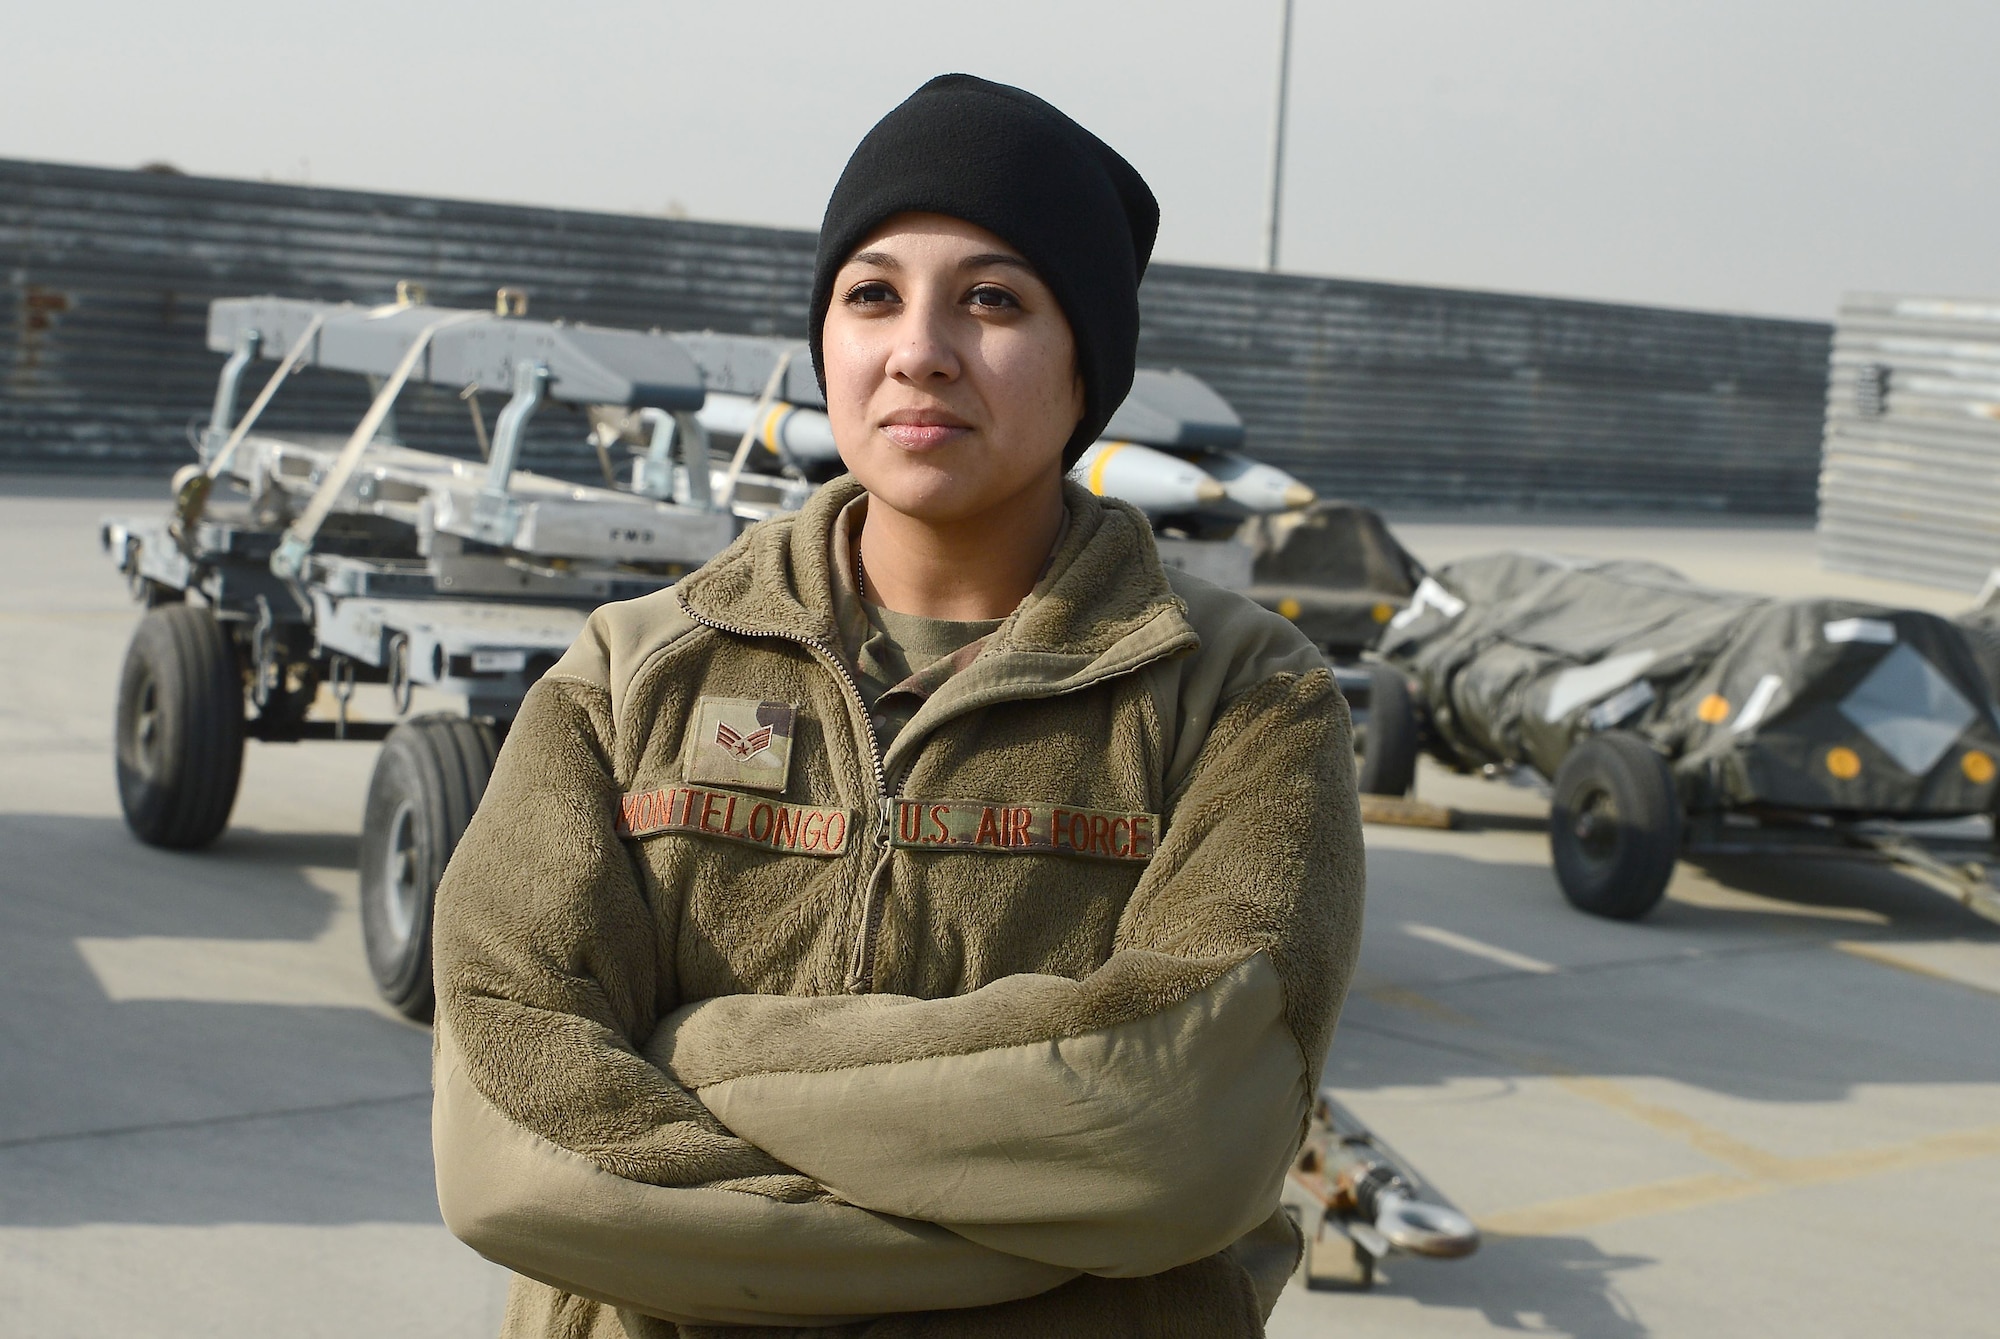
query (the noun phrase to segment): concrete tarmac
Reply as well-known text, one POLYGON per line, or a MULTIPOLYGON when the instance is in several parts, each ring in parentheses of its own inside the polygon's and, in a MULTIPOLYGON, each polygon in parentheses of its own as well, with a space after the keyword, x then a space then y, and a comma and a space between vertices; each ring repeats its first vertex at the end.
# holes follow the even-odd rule
MULTIPOLYGON (((1987 1270, 2000 1219, 2000 930, 1894 873, 1812 859, 1684 865, 1659 913, 1639 926, 1592 921, 1567 909, 1549 874, 1539 789, 1425 772, 1418 793, 1466 813, 1461 832, 1370 829, 1370 901, 1361 972, 1328 1064, 1328 1083, 1486 1228, 1482 1252, 1463 1262, 1392 1261, 1372 1293, 1288 1290, 1270 1327, 1275 1336, 1459 1336, 1504 1331, 1577 1336, 1992 1334, 2000 1281, 1987 1270)), ((99 515, 160 506, 158 488, 0 477, 0 688, 0 1261, 0 1336, 481 1336, 497 1331, 505 1276, 453 1241, 437 1220, 428 1147, 428 1036, 375 1003, 355 928, 356 842, 371 745, 251 745, 232 828, 212 851, 181 856, 140 846, 119 821, 109 749, 114 682, 137 613, 95 542, 99 515)), ((1663 559, 1705 579, 1783 592, 1840 591, 1951 610, 1963 597, 1821 573, 1800 526, 1559 525, 1425 518, 1397 528, 1414 552, 1433 561, 1504 544, 1663 559)))

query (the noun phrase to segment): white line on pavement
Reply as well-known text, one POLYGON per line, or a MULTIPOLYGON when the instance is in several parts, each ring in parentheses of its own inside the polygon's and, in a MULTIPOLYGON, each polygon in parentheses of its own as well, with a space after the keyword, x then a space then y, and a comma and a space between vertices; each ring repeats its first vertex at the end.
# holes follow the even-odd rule
POLYGON ((1559 970, 1554 964, 1487 943, 1438 927, 1416 923, 1403 923, 1403 931, 1413 937, 1522 971, 1541 974, 1555 973, 1559 970))

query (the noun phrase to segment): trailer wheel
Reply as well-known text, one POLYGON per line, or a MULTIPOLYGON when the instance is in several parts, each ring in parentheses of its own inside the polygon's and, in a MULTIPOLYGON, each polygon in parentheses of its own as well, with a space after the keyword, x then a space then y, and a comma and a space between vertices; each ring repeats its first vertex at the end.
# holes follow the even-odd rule
POLYGON ((1413 788, 1419 753, 1419 727, 1408 684, 1401 673, 1386 665, 1371 665, 1368 710, 1358 787, 1363 793, 1394 796, 1406 795, 1413 788))
POLYGON ((149 578, 140 577, 138 581, 138 598, 145 609, 153 609, 185 602, 186 594, 183 590, 149 578))
POLYGON ((365 952, 380 995, 394 1008, 412 1019, 427 1020, 432 1013, 431 929, 434 891, 487 786, 498 748, 494 730, 483 723, 450 715, 417 716, 397 726, 386 738, 369 784, 361 841, 361 915, 365 952))
POLYGON ((1679 856, 1684 818, 1668 763, 1638 735, 1613 730, 1582 740, 1565 757, 1556 774, 1550 817, 1552 856, 1557 880, 1566 899, 1585 913, 1614 919, 1635 920, 1650 912, 1662 898, 1679 856))
POLYGON ((145 843, 172 849, 196 849, 212 843, 225 828, 239 787, 245 735, 243 681, 235 649, 227 633, 207 608, 176 603, 154 608, 140 620, 121 670, 115 721, 116 777, 126 825, 145 843))

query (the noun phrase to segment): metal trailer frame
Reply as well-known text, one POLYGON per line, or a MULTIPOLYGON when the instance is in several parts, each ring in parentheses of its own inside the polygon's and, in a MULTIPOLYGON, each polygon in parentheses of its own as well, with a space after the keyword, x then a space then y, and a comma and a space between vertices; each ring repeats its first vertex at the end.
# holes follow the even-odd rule
POLYGON ((229 349, 202 449, 202 479, 234 482, 249 498, 236 506, 190 505, 186 480, 168 518, 106 520, 101 543, 149 604, 196 593, 245 645, 254 739, 347 738, 347 725, 270 712, 285 662, 314 664, 329 685, 384 681, 404 705, 416 685, 465 696, 470 716, 509 722, 531 682, 569 646, 596 604, 655 591, 720 551, 738 530, 739 517, 712 493, 707 438, 691 420, 705 393, 700 371, 673 337, 528 321, 510 313, 442 313, 414 301, 376 309, 272 299, 215 302, 209 344, 229 349), (301 345, 266 391, 295 370, 314 366, 389 378, 408 353, 422 360, 412 372, 435 385, 511 390, 482 464, 395 445, 392 401, 404 382, 381 385, 364 423, 374 430, 348 439, 250 434, 250 416, 230 430, 244 374, 259 352, 301 345), (567 484, 515 467, 527 422, 549 400, 636 408, 654 432, 638 473, 654 495, 567 484), (457 325, 457 338, 423 332, 448 320, 457 325))
MULTIPOLYGON (((437 876, 483 791, 494 753, 530 687, 573 644, 596 605, 658 591, 724 549, 746 521, 803 504, 809 482, 745 472, 749 433, 726 469, 716 469, 695 412, 708 393, 703 368, 680 337, 528 320, 522 296, 502 289, 493 313, 436 310, 405 289, 396 303, 374 308, 268 298, 217 300, 210 309, 209 347, 226 353, 198 463, 177 474, 174 506, 165 517, 106 519, 99 539, 149 612, 128 653, 119 706, 119 779, 127 821, 143 839, 173 848, 208 845, 225 827, 240 771, 242 741, 383 740, 362 831, 363 924, 377 985, 393 1006, 417 1018, 429 1014, 429 908, 437 876), (568 484, 517 468, 525 426, 551 400, 622 413, 645 435, 628 490, 568 484), (411 379, 456 389, 511 392, 488 441, 475 401, 470 417, 487 459, 479 462, 410 449, 395 442, 394 400, 411 379), (309 366, 366 375, 376 390, 366 414, 347 438, 255 432, 257 418, 290 375, 309 366), (359 682, 387 685, 396 721, 352 721, 348 707, 359 682), (418 686, 462 697, 463 717, 409 716, 418 686), (248 411, 236 413, 249 368, 260 357, 280 363, 248 411), (331 692, 331 719, 314 712, 323 685, 331 692)), ((737 377, 752 363, 768 403, 794 363, 784 345, 707 336, 700 353, 731 345, 737 377)))
POLYGON ((1816 814, 1745 814, 1728 811, 1714 811, 1690 816, 1682 848, 1684 856, 1773 856, 1802 854, 1887 867, 1947 897, 1986 919, 2000 924, 2000 887, 1993 882, 1993 842, 1919 836, 1894 820, 1883 818, 1844 820, 1816 814), (1990 857, 1986 860, 1947 858, 1977 854, 1990 857))

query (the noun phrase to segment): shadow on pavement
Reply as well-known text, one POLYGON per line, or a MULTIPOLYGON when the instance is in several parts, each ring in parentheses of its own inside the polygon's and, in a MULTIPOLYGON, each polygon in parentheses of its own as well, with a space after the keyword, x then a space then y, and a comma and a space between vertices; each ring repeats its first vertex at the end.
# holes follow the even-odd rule
POLYGON ((1810 861, 1780 871, 1761 861, 1712 871, 1756 896, 1724 906, 1671 898, 1646 922, 1593 920, 1567 907, 1545 866, 1473 860, 1442 852, 1379 848, 1370 851, 1370 903, 1359 972, 1330 1059, 1327 1081, 1343 1088, 1382 1088, 1551 1074, 1655 1076, 1751 1100, 1835 1101, 1868 1084, 1972 1084, 2000 1082, 2000 1039, 1990 995, 1856 959, 1829 947, 1842 940, 1999 939, 1994 927, 1942 897, 1884 870, 1810 861), (1423 938, 1435 927, 1523 957, 1540 968, 1512 968, 1423 938), (1870 912, 1866 918, 1810 912, 1870 912))
POLYGON ((1427 1309, 1457 1308, 1479 1312, 1496 1329, 1591 1339, 1641 1339, 1650 1332, 1618 1292, 1618 1274, 1656 1264, 1649 1256, 1607 1254, 1588 1240, 1572 1237, 1491 1237, 1469 1260, 1429 1261, 1400 1256, 1390 1261, 1376 1290, 1387 1295, 1407 1295, 1427 1309))
MULTIPOLYGON (((1799 908, 1872 913, 1884 917, 1896 931, 1933 937, 1980 939, 2000 942, 2000 925, 1985 919, 1938 891, 1892 868, 1836 855, 1795 854, 1791 855, 1708 855, 1684 861, 1726 888, 1799 908)), ((1686 904, 1672 904, 1675 914, 1680 914, 1686 904)))
POLYGON ((367 991, 358 940, 345 932, 356 844, 352 834, 233 831, 207 853, 167 853, 136 843, 115 818, 6 814, 0 820, 0 1143, 0 1224, 47 1226, 89 1223, 209 1224, 232 1222, 315 1224, 437 1221, 429 1151, 428 1035, 379 1009, 367 991), (263 942, 330 982, 312 1006, 212 1001, 196 979, 182 997, 111 999, 76 941, 134 939, 263 942))

